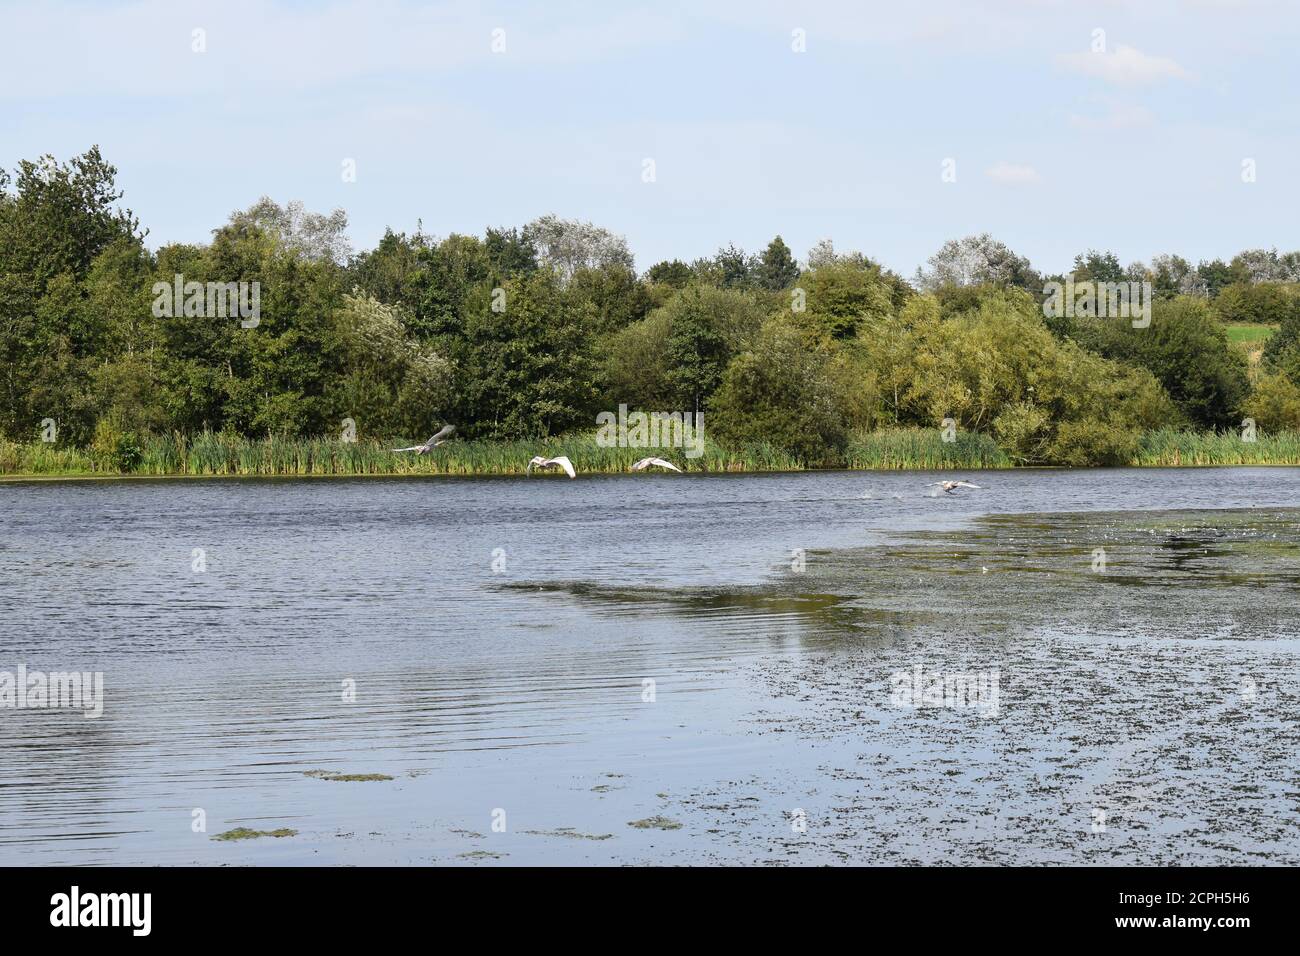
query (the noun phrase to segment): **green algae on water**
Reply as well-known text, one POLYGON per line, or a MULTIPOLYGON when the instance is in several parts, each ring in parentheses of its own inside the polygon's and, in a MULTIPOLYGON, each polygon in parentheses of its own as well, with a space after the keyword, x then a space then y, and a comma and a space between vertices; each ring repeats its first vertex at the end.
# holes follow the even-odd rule
POLYGON ((304 771, 303 775, 311 778, 339 782, 366 782, 389 781, 394 780, 392 776, 377 773, 361 774, 346 774, 333 771, 319 770, 304 771))
POLYGON ((676 830, 682 828, 683 824, 666 817, 659 815, 636 821, 629 822, 628 825, 635 828, 642 829, 676 830))
POLYGON ((587 834, 570 827, 563 827, 552 830, 527 830, 522 832, 531 835, 554 836, 575 839, 601 841, 613 838, 613 834, 587 834))
POLYGON ((240 827, 212 836, 212 840, 225 842, 258 838, 263 837, 283 838, 297 835, 299 831, 288 828, 284 828, 268 831, 240 827))

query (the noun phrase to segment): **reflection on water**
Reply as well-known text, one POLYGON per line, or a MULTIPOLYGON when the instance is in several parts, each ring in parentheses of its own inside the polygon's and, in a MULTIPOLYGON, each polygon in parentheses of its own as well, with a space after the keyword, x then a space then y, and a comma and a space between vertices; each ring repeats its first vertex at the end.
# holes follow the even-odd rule
POLYGON ((60 711, 0 709, 0 863, 421 862, 1296 862, 1297 661, 1300 472, 1290 468, 983 474, 980 491, 929 498, 931 475, 850 473, 533 480, 181 481, 0 484, 0 668, 103 670, 108 702, 99 721, 60 711), (1003 700, 996 719, 957 709, 891 707, 890 676, 918 665, 934 673, 997 671, 1003 700), (223 844, 208 837, 237 826, 298 829, 297 837, 223 844), (392 781, 338 782, 303 775, 317 769, 391 776, 392 781), (682 824, 676 831, 627 826, 658 815, 682 824), (807 815, 806 834, 789 826, 796 807, 807 815))

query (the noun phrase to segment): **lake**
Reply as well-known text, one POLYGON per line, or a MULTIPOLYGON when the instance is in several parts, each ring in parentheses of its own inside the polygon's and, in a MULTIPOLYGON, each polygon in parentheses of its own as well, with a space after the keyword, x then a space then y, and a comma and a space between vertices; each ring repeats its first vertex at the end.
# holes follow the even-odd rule
POLYGON ((1005 864, 1300 864, 1300 468, 1162 470, 1025 470, 947 475, 860 472, 471 479, 116 480, 0 483, 0 672, 103 672, 102 717, 69 708, 0 707, 0 864, 1005 864), (968 477, 982 488, 933 496, 937 477, 968 477), (237 828, 294 835, 213 840, 237 828))

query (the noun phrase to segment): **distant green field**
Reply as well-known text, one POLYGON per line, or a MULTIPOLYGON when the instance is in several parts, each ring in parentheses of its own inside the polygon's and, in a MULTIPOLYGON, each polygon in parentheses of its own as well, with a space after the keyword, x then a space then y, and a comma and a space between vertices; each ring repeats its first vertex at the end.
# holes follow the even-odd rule
POLYGON ((1272 325, 1246 324, 1226 325, 1226 332, 1230 342, 1251 345, 1262 345, 1279 327, 1272 325))

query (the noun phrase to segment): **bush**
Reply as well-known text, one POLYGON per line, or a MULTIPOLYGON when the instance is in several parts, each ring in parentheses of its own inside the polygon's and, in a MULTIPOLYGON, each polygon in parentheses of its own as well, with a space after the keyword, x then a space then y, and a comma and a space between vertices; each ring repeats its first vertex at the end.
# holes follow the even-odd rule
POLYGON ((134 470, 143 457, 142 441, 134 431, 123 430, 118 423, 118 419, 106 417, 99 420, 96 424, 91 449, 93 459, 97 470, 114 471, 121 473, 128 473, 134 470))
POLYGON ((1048 430, 1050 416, 1046 409, 1028 402, 1020 402, 1006 409, 994 419, 993 428, 999 447, 1011 457, 1024 461, 1040 461, 1050 456, 1043 437, 1048 430))
POLYGON ((1139 434, 1098 419, 1086 419, 1081 421, 1063 422, 1057 430, 1055 438, 1047 450, 1047 457, 1055 464, 1076 467, 1095 465, 1119 466, 1131 463, 1139 448, 1139 434))
POLYGON ((714 433, 724 444, 739 445, 764 441, 790 453, 807 465, 840 462, 847 440, 844 398, 830 372, 827 356, 806 347, 804 333, 783 315, 764 324, 753 349, 741 354, 728 366, 711 406, 714 433))
POLYGON ((1029 295, 998 290, 981 297, 977 308, 942 319, 939 301, 928 295, 911 300, 897 321, 879 322, 864 330, 860 343, 874 372, 879 397, 898 423, 938 429, 943 418, 955 419, 959 431, 992 432, 1006 452, 1025 464, 1097 464, 1117 462, 1133 446, 1133 437, 1146 429, 1167 425, 1177 418, 1176 408, 1150 372, 1106 360, 1070 342, 1053 337, 1029 295), (1116 433, 1108 440, 1101 438, 1106 431, 1116 433))
POLYGON ((1150 370, 1189 421, 1204 428, 1217 429, 1231 426, 1239 419, 1240 407, 1249 390, 1246 357, 1229 345, 1226 334, 1203 300, 1185 296, 1156 303, 1149 328, 1133 328, 1129 319, 1105 318, 1076 318, 1069 326, 1069 336, 1081 345, 1105 358, 1150 370))
POLYGON ((1283 373, 1274 371, 1263 371, 1260 375, 1251 394, 1243 405, 1244 414, 1254 419, 1259 429, 1269 431, 1289 429, 1300 429, 1300 387, 1283 373))

